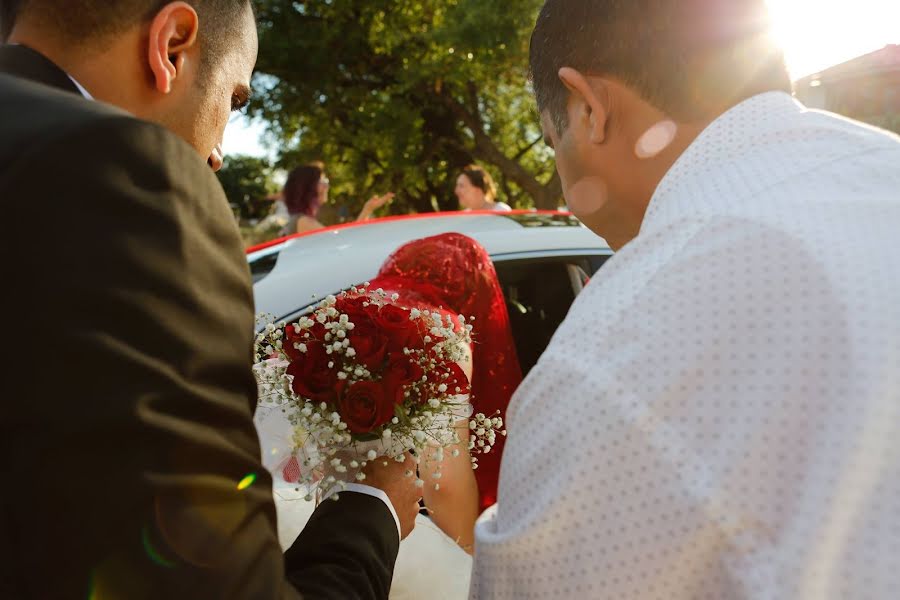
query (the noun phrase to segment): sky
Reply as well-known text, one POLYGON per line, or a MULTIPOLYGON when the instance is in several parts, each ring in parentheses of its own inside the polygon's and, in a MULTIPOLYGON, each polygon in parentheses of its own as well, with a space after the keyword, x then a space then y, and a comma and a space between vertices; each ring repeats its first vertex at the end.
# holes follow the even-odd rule
MULTIPOLYGON (((883 47, 891 43, 900 43, 900 0, 767 0, 776 26, 776 35, 785 49, 792 76, 796 79, 883 47)), ((263 129, 262 123, 254 123, 242 115, 236 115, 227 128, 224 141, 224 152, 232 154, 248 154, 256 156, 274 156, 274 152, 265 148, 260 140, 263 129)))
POLYGON ((226 155, 242 154, 254 156, 274 158, 274 152, 264 147, 260 140, 265 129, 262 123, 252 121, 243 114, 237 113, 232 118, 226 128, 223 143, 223 150, 226 155))
POLYGON ((893 43, 900 43, 900 0, 768 0, 778 39, 786 51, 788 65, 795 79, 808 75, 893 43))

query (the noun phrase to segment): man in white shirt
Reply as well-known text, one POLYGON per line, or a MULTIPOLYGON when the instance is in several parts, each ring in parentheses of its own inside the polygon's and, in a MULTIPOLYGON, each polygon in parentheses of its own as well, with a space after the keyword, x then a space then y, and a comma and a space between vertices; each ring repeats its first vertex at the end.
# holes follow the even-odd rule
POLYGON ((896 136, 824 113, 809 111, 793 100, 781 53, 769 40, 764 0, 547 0, 538 19, 531 46, 533 81, 546 138, 554 147, 566 198, 571 210, 618 251, 577 300, 544 356, 512 400, 496 514, 478 524, 473 598, 900 598, 900 224, 900 141, 896 136))

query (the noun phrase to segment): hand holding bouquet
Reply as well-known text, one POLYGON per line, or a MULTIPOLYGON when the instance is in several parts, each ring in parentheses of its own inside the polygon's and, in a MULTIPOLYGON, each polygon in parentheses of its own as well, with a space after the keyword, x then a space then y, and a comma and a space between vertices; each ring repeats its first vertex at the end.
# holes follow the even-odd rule
MULTIPOLYGON (((260 403, 284 409, 294 429, 295 452, 300 466, 300 480, 307 485, 310 499, 316 491, 327 493, 342 489, 349 482, 366 480, 362 469, 373 460, 404 460, 411 451, 419 462, 424 457, 439 464, 447 447, 461 443, 454 424, 471 414, 469 381, 460 363, 466 360, 471 343, 471 325, 465 317, 449 314, 442 310, 402 306, 398 295, 364 286, 325 299, 311 314, 285 326, 269 323, 257 338, 255 370, 260 388, 260 403)), ((469 450, 473 454, 489 452, 504 424, 498 416, 476 415, 470 422, 469 450)), ((431 472, 433 478, 440 479, 440 468, 431 472)), ((426 483, 420 479, 415 483, 421 487, 426 483)), ((473 455, 473 469, 478 465, 473 455)))

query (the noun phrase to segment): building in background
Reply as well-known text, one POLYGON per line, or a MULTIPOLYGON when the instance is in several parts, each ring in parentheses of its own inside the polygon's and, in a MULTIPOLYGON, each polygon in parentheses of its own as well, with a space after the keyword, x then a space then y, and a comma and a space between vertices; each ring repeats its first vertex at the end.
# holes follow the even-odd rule
POLYGON ((900 45, 889 45, 882 49, 851 60, 799 80, 795 84, 796 97, 807 106, 827 110, 900 133, 900 45))

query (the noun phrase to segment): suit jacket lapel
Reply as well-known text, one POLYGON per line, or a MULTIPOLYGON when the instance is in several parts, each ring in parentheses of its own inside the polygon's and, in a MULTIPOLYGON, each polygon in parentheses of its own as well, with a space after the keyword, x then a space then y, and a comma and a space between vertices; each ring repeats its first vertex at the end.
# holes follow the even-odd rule
POLYGON ((17 45, 0 46, 0 73, 29 80, 80 95, 80 92, 74 83, 62 69, 41 54, 25 46, 17 45))

